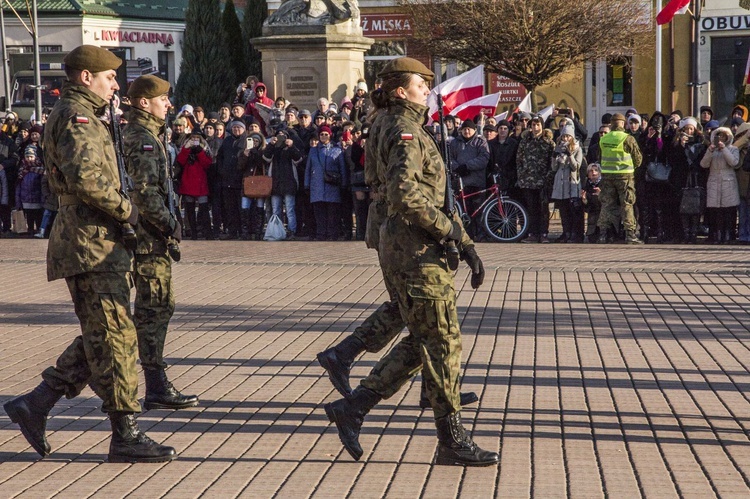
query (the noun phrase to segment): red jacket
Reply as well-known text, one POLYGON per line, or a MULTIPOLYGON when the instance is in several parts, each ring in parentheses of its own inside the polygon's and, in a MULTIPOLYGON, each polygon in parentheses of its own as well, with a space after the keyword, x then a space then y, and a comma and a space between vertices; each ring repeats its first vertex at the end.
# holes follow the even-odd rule
POLYGON ((202 149, 194 156, 193 162, 191 162, 191 148, 182 147, 176 159, 176 160, 181 169, 179 190, 179 194, 195 197, 203 196, 207 196, 209 192, 207 172, 212 163, 211 157, 202 149))

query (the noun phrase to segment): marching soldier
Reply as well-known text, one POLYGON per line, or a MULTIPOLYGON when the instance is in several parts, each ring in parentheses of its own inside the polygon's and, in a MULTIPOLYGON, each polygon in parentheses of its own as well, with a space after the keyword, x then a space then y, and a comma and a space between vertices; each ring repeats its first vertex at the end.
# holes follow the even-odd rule
POLYGON ((81 325, 81 333, 58 358, 55 366, 47 368, 42 374, 43 380, 32 392, 7 402, 4 407, 11 420, 19 425, 24 436, 40 455, 45 456, 51 452, 45 435, 46 419, 51 409, 62 396, 73 399, 88 384, 103 401, 102 408, 111 421, 112 435, 108 457, 110 462, 162 462, 176 458, 174 448, 157 444, 139 430, 134 414, 141 411, 137 397, 136 332, 130 310, 130 289, 132 285, 132 253, 124 246, 122 224, 138 222, 138 209, 121 192, 121 186, 113 141, 106 124, 101 121, 109 101, 118 89, 116 71, 122 61, 108 50, 84 44, 70 52, 64 60, 67 79, 59 101, 49 115, 44 136, 45 161, 51 189, 59 196, 60 208, 50 234, 47 257, 48 281, 65 278, 81 325))
POLYGON ((483 282, 484 270, 473 244, 458 220, 452 220, 441 210, 444 201, 446 176, 444 164, 435 142, 423 127, 427 114, 426 99, 429 93, 427 82, 435 75, 420 62, 410 58, 399 58, 388 64, 378 76, 383 77, 383 86, 372 97, 373 104, 384 111, 372 124, 367 150, 368 161, 376 161, 378 181, 385 193, 388 217, 380 229, 379 254, 385 280, 395 292, 399 308, 410 333, 386 355, 348 396, 325 406, 326 415, 337 427, 340 439, 351 456, 358 461, 364 453, 358 440, 364 417, 381 399, 391 397, 421 368, 427 393, 435 417, 438 436, 437 464, 484 466, 499 463, 499 454, 480 449, 467 435, 461 423, 459 386, 461 351, 461 337, 458 322, 453 276, 447 264, 445 244, 448 240, 458 243, 462 258, 472 268, 472 287, 476 289, 483 282))
POLYGON ((139 354, 146 382, 145 409, 181 409, 197 406, 198 398, 194 395, 182 395, 167 378, 163 353, 168 326, 175 307, 171 275, 171 260, 167 246, 181 240, 181 225, 168 209, 167 166, 167 155, 159 135, 164 132, 166 115, 171 105, 168 97, 169 83, 153 75, 145 75, 133 81, 128 91, 131 107, 126 114, 127 124, 123 132, 123 147, 128 173, 134 182, 133 200, 140 214, 136 229, 138 245, 135 251, 134 279, 136 291, 134 309, 134 321, 137 333, 139 354))

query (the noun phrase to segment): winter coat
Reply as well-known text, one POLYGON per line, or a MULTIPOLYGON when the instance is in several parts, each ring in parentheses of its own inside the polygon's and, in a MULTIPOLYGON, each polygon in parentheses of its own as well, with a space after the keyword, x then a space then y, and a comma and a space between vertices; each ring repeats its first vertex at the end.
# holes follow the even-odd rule
POLYGON ((556 148, 551 161, 551 169, 555 174, 551 199, 560 200, 580 197, 581 188, 580 175, 581 165, 584 160, 583 155, 583 151, 576 142, 573 152, 570 154, 567 144, 561 142, 556 148))
POLYGON ((551 182, 551 160, 553 151, 555 146, 552 140, 552 132, 549 130, 543 130, 541 134, 535 137, 529 130, 523 132, 517 153, 517 167, 518 185, 520 188, 535 189, 545 189, 551 182))
POLYGON ((300 151, 296 146, 288 147, 282 142, 277 142, 274 146, 270 146, 266 148, 263 154, 264 159, 271 164, 270 172, 269 174, 273 180, 272 195, 276 196, 295 195, 299 187, 299 180, 297 174, 296 163, 302 159, 302 155, 300 151))
POLYGON ((746 200, 750 199, 750 172, 744 170, 743 165, 745 161, 750 161, 748 157, 750 153, 750 123, 745 122, 737 130, 737 134, 732 145, 738 148, 740 152, 739 168, 736 171, 739 189, 739 194, 741 198, 746 200))
POLYGON ((238 167, 238 156, 244 151, 247 140, 247 134, 243 132, 240 136, 236 137, 230 134, 224 140, 217 155, 217 163, 218 183, 221 188, 228 188, 241 189, 243 176, 241 171, 238 167))
POLYGON ((308 158, 305 173, 305 189, 310 189, 310 203, 327 202, 338 203, 342 202, 341 189, 347 187, 349 183, 349 174, 344 161, 344 151, 339 147, 331 143, 325 144, 319 143, 317 147, 311 149, 308 158), (333 185, 325 182, 325 171, 339 172, 342 181, 340 186, 333 185))
POLYGON ((41 188, 42 190, 42 197, 45 210, 48 210, 53 212, 57 212, 59 208, 59 197, 52 192, 49 185, 49 176, 45 173, 42 178, 41 188))
POLYGON ((40 161, 29 162, 23 159, 19 167, 18 181, 16 184, 16 208, 19 209, 23 208, 28 209, 41 209, 43 201, 42 196, 42 189, 41 185, 44 172, 44 168, 40 161))
POLYGON ((482 189, 486 188, 486 172, 490 154, 486 139, 478 133, 476 133, 468 140, 461 135, 450 143, 449 148, 451 159, 451 166, 452 172, 457 173, 462 166, 468 168, 468 174, 462 176, 463 183, 465 187, 472 187, 482 189))
POLYGON ((508 137, 505 141, 501 143, 498 138, 488 141, 488 145, 490 153, 490 157, 488 165, 488 177, 494 174, 498 174, 498 182, 500 189, 504 191, 513 188, 517 182, 516 157, 518 146, 518 141, 512 137, 508 137))
MULTIPOLYGON (((709 175, 706 188, 706 207, 711 208, 721 208, 738 206, 740 201, 739 190, 735 169, 739 168, 739 151, 737 147, 730 145, 726 145, 723 150, 707 151, 700 163, 701 167, 709 169, 709 175)), ((730 137, 729 144, 733 137, 731 131, 727 128, 718 128, 712 132, 711 138, 713 142, 717 132, 722 131, 730 137)))
POLYGON ((208 178, 207 173, 212 164, 212 158, 207 154, 205 149, 199 146, 183 147, 177 156, 176 163, 181 171, 180 178, 179 194, 193 197, 208 196, 209 192, 208 178))
POLYGON ((0 206, 7 206, 9 203, 9 189, 6 175, 4 169, 0 171, 0 206))

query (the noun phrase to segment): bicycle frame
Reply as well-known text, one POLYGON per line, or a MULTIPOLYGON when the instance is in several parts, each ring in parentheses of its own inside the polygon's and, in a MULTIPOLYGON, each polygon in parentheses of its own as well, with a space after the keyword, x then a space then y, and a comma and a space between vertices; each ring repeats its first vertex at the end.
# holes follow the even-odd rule
POLYGON ((464 188, 463 181, 459 176, 459 189, 455 195, 456 199, 460 203, 464 213, 469 215, 470 221, 483 211, 488 204, 493 201, 498 201, 498 205, 501 213, 503 213, 502 200, 507 197, 502 194, 496 181, 496 177, 493 175, 493 185, 485 189, 469 194, 464 193, 464 188), (490 194, 473 213, 469 214, 466 203, 467 199, 483 194, 489 192, 490 194))

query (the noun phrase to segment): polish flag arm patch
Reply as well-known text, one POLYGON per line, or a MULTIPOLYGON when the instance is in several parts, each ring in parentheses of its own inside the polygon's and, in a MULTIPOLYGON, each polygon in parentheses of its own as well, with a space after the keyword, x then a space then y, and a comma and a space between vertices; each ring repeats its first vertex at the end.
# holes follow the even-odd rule
POLYGON ((401 133, 400 137, 402 141, 403 140, 413 140, 413 134, 411 133, 401 133))
POLYGON ((76 115, 74 118, 74 123, 81 124, 89 124, 89 118, 85 116, 80 115, 76 115))
POLYGON ((144 151, 152 151, 154 150, 154 146, 150 144, 143 144, 142 149, 144 151))

